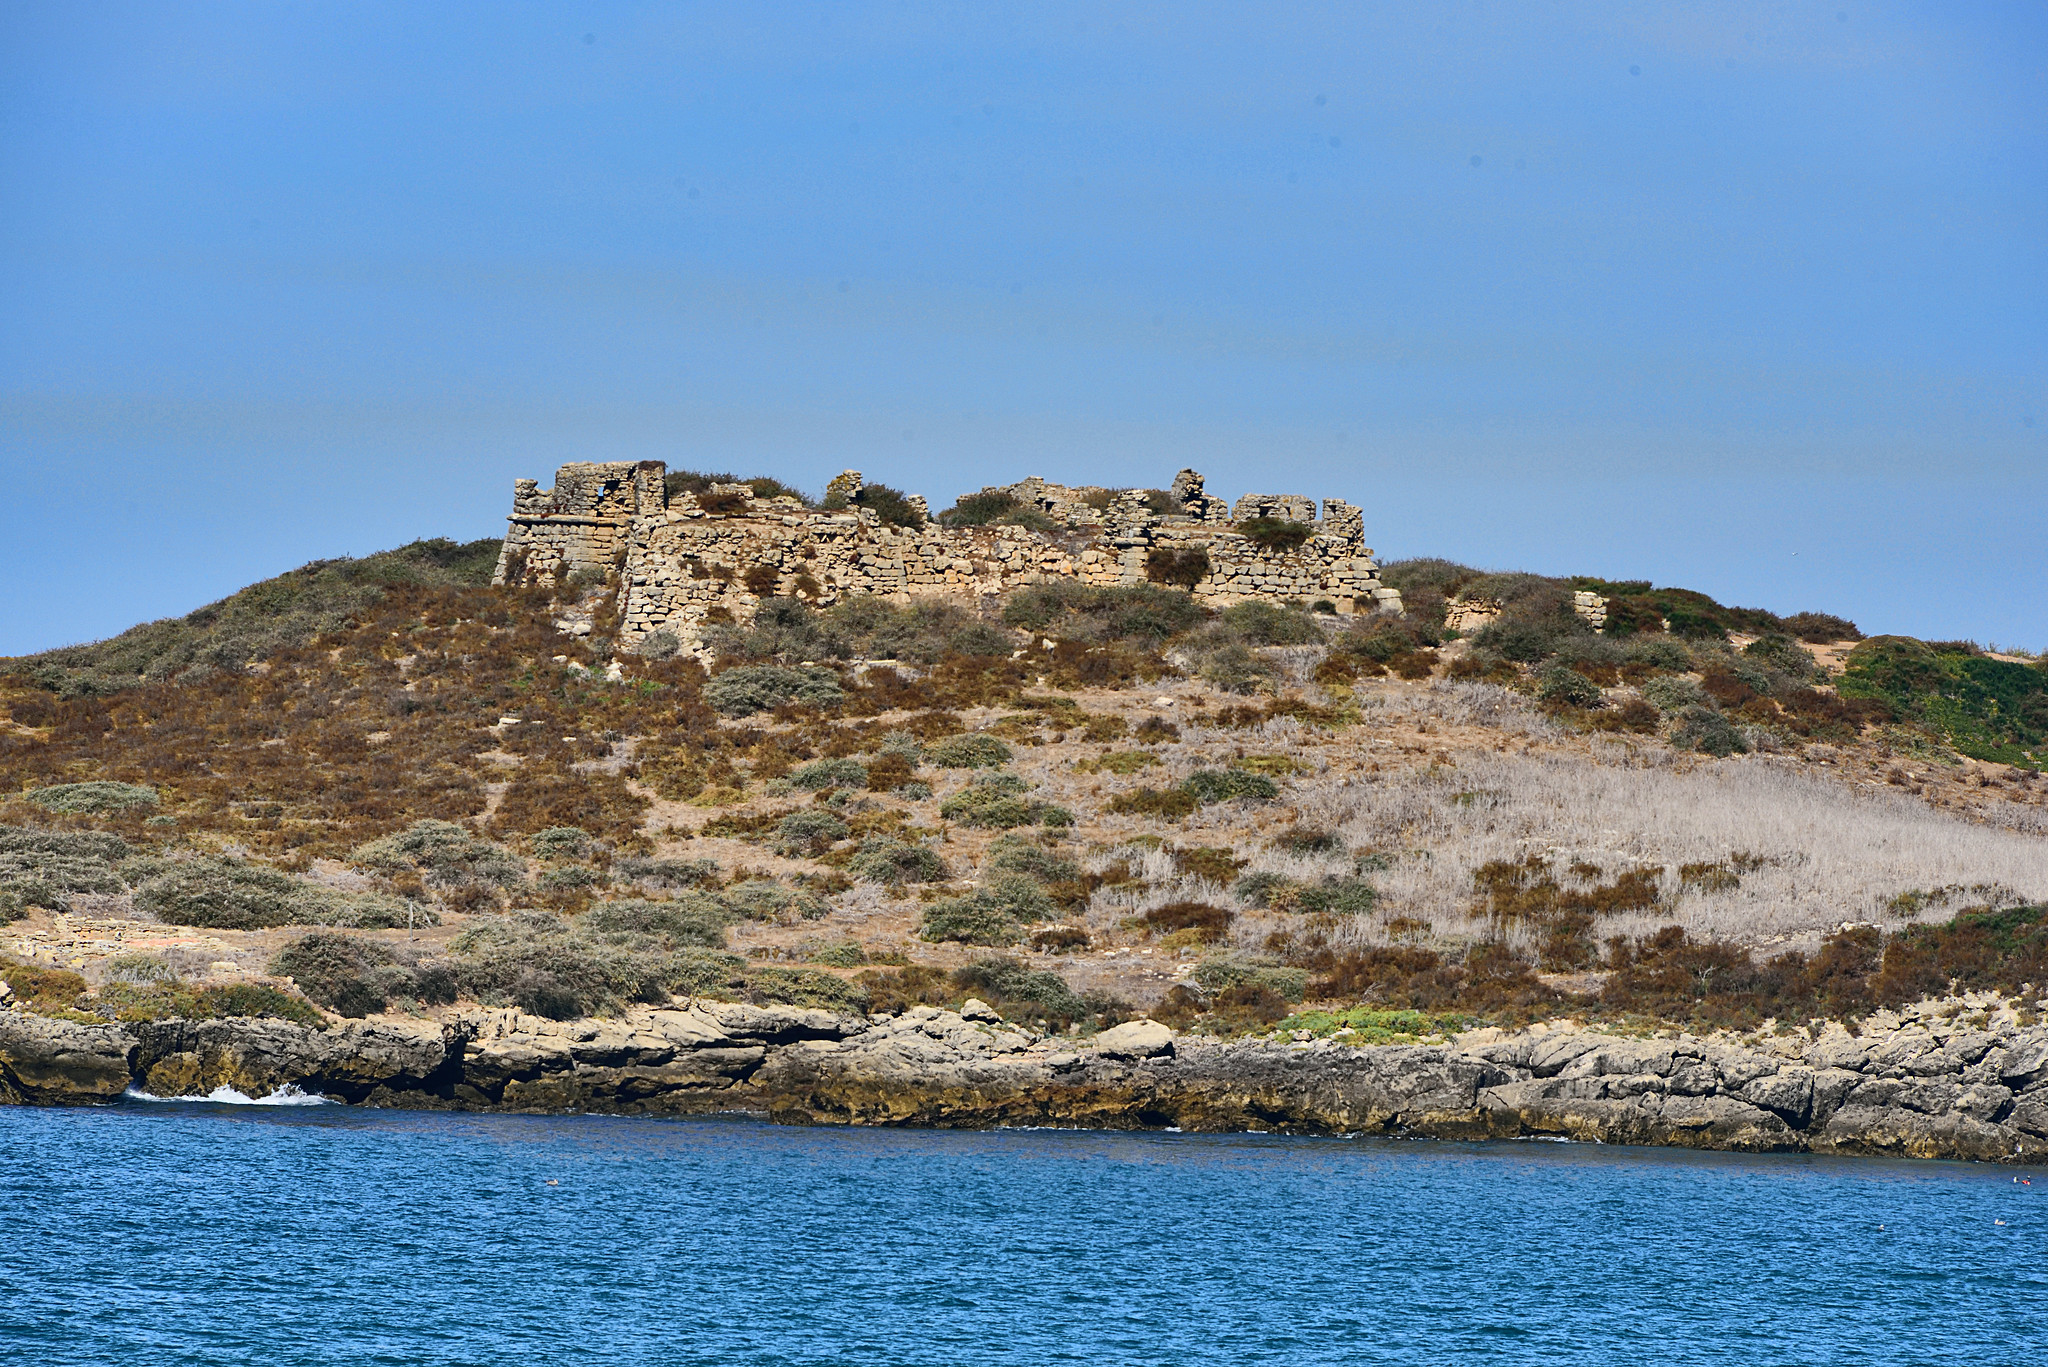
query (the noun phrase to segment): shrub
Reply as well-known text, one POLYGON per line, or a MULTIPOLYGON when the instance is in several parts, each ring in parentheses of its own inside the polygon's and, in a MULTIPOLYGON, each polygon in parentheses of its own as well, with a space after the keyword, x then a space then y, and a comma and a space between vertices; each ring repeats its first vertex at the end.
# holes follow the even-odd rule
POLYGON ((930 942, 953 941, 986 946, 1002 946, 1014 943, 1023 929, 1016 918, 983 890, 964 897, 943 900, 930 904, 922 914, 919 937, 930 942))
POLYGON ((1243 695, 1253 694, 1272 685, 1279 676, 1279 669, 1270 661, 1255 654, 1240 642, 1228 641, 1203 651, 1200 669, 1201 677, 1227 692, 1243 695))
POLYGON ((634 933, 661 937, 670 945, 719 949, 725 946, 726 927, 735 916, 727 907, 712 897, 699 896, 667 901, 626 899, 593 903, 581 919, 588 929, 609 933, 634 933))
POLYGON ((454 823, 430 819, 417 821, 406 830, 359 845, 348 853, 348 862, 389 875, 417 870, 428 885, 435 887, 457 887, 475 885, 509 887, 523 879, 524 866, 508 849, 479 838, 454 823))
POLYGON ((822 899, 811 893, 783 885, 772 880, 762 879, 736 884, 725 891, 720 900, 742 918, 790 924, 802 920, 814 920, 824 916, 829 909, 822 899))
POLYGON ((950 874, 942 858, 928 846, 882 837, 866 839, 846 870, 851 876, 889 884, 943 881, 950 874))
POLYGON ((838 840, 846 838, 850 833, 847 824, 828 810, 813 807, 795 812, 783 818, 776 826, 773 847, 777 853, 794 858, 814 856, 823 852, 838 840))
POLYGON ((436 1004, 452 1003, 456 997, 454 973, 445 963, 417 963, 392 947, 372 939, 329 932, 317 932, 299 938, 282 948, 267 967, 270 974, 289 977, 308 998, 344 1017, 359 1017, 384 1009, 392 996, 408 996, 436 1004))
POLYGON ((1684 673, 1692 668, 1691 654, 1683 644, 1666 636, 1659 635, 1630 639, 1623 648, 1624 661, 1653 669, 1684 673))
POLYGON ((1220 993, 1233 988, 1249 987, 1270 990, 1288 1002, 1300 1002, 1305 996, 1308 975, 1305 970, 1283 966, 1255 958, 1230 956, 1209 959, 1196 966, 1191 976, 1202 987, 1213 993, 1220 993))
POLYGON ((1583 675, 1559 663, 1545 667, 1538 676, 1537 689, 1539 698, 1547 702, 1582 708, 1593 708, 1605 705, 1605 697, 1599 686, 1583 675))
POLYGON ((788 777, 794 787, 810 791, 817 791, 834 787, 865 788, 869 783, 869 773, 867 767, 850 758, 828 758, 805 764, 791 771, 788 777))
POLYGON ((823 707, 838 704, 845 696, 834 671, 821 667, 735 666, 716 675, 704 686, 704 697, 718 712, 730 716, 745 716, 795 701, 823 707))
POLYGON ((1149 909, 1142 918, 1146 926, 1155 932, 1168 933, 1180 931, 1192 931, 1203 941, 1221 940, 1227 933, 1234 916, 1229 910, 1200 902, 1180 901, 1149 909))
POLYGON ((1012 753, 1010 747, 995 737, 977 734, 961 734, 943 738, 928 749, 926 756, 928 763, 941 768, 996 768, 1011 761, 1012 753))
POLYGON ((246 930, 323 921, 331 912, 331 904, 320 890, 273 869, 224 859, 200 858, 177 864, 142 883, 136 891, 135 904, 166 923, 227 929, 246 930))
POLYGON ((1694 706, 1683 709, 1669 737, 1674 747, 1722 757, 1747 752, 1750 748, 1739 731, 1722 714, 1704 706, 1694 706))
POLYGON ((682 641, 675 633, 665 630, 658 630, 649 634, 639 645, 638 652, 643 658, 655 661, 664 661, 674 658, 681 649, 682 641))
POLYGON ((1802 641, 1822 644, 1839 641, 1859 641, 1865 638, 1853 622, 1841 617, 1823 613, 1801 612, 1784 618, 1784 629, 1802 641))
MULTIPOLYGON (((1068 580, 1056 580, 1015 590, 1004 603, 1003 620, 1009 625, 1071 641, 1099 642, 1129 640, 1162 641, 1201 622, 1207 615, 1188 593, 1150 583, 1100 588, 1068 580)), ((1202 554, 1202 573, 1207 574, 1206 553, 1202 554)))
POLYGON ((813 947, 809 952, 810 961, 829 967, 848 968, 862 967, 868 963, 868 956, 859 941, 847 940, 813 947))
POLYGON ((63 911, 67 893, 119 893, 126 885, 121 874, 110 861, 125 856, 129 847, 115 835, 93 832, 73 833, 0 826, 0 924, 17 918, 33 905, 63 911))
POLYGON ((529 843, 536 855, 545 860, 585 858, 592 851, 593 842, 589 833, 576 826, 558 826, 547 828, 528 837, 529 843))
POLYGON ((992 843, 988 854, 987 867, 994 872, 1022 874, 1046 883, 1078 882, 1082 877, 1078 866, 1041 845, 1029 840, 1007 835, 992 843))
POLYGON ((1025 825, 1067 826, 1072 824, 1072 815, 1063 808, 1018 796, 1028 786, 1012 774, 989 774, 979 778, 965 789, 941 803, 940 816, 969 826, 987 829, 1008 829, 1025 825))
POLYGON ((1088 949, 1092 943, 1091 937, 1084 927, 1072 925, 1058 925, 1035 930, 1028 939, 1031 947, 1042 952, 1059 953, 1088 949))
POLYGON ((1194 794, 1183 787, 1163 790, 1141 787, 1134 790, 1114 795, 1104 809, 1109 813, 1159 817, 1167 819, 1179 819, 1192 814, 1199 804, 1194 794))
POLYGON ((1652 678, 1642 686, 1641 693, 1645 701, 1667 715, 1675 715, 1688 709, 1707 706, 1707 696, 1700 685, 1689 679, 1673 676, 1652 678))
POLYGON ((1261 549, 1270 552, 1290 552, 1298 549, 1314 536, 1314 528, 1310 524, 1270 517, 1257 517, 1236 524, 1236 530, 1261 549))
POLYGON ((1251 645, 1278 646, 1321 643, 1324 639, 1321 629, 1307 613, 1253 600, 1233 605, 1222 612, 1222 622, 1251 645))
POLYGON ((871 998, 865 987, 819 969, 805 968, 756 967, 745 974, 744 995, 749 1002, 756 1004, 785 1004, 804 1008, 860 1013, 867 1009, 871 998))
POLYGON ((1030 527, 1039 530, 1051 530, 1055 526, 1050 518, 1007 493, 993 490, 961 497, 954 506, 936 515, 942 525, 959 527, 990 525, 1000 523, 1030 527))
POLYGON ((488 1004, 513 1004, 532 1014, 558 1019, 614 1012, 629 1001, 659 1003, 676 993, 729 989, 742 981, 743 961, 736 956, 703 949, 668 949, 655 936, 576 929, 553 914, 524 913, 478 919, 450 944, 457 981, 471 995, 488 1004))
POLYGON ((1804 681, 1813 677, 1818 667, 1814 656, 1798 644, 1792 637, 1780 634, 1762 637, 1744 648, 1743 655, 1796 680, 1804 681))
POLYGON ((954 989, 981 997, 1006 1018, 1036 1019, 1059 1025, 1093 1014, 1094 1008, 1055 973, 1034 969, 1002 956, 976 960, 951 975, 954 989))
POLYGON ((659 888, 674 888, 696 886, 716 886, 721 878, 721 871, 717 861, 706 858, 687 860, 663 860, 640 856, 625 856, 614 861, 611 872, 615 880, 638 883, 659 888))
POLYGON ((1269 800, 1279 796, 1279 787, 1268 777, 1236 770, 1200 770, 1190 775, 1181 787, 1204 805, 1235 799, 1269 800))
POLYGON ((1148 550, 1145 562, 1145 574, 1150 583, 1191 590, 1209 576, 1214 568, 1206 546, 1184 547, 1155 547, 1148 550))
POLYGON ((25 800, 50 812, 62 814, 103 814, 125 811, 136 807, 157 805, 160 797, 154 788, 114 781, 98 780, 40 787, 21 794, 25 800))

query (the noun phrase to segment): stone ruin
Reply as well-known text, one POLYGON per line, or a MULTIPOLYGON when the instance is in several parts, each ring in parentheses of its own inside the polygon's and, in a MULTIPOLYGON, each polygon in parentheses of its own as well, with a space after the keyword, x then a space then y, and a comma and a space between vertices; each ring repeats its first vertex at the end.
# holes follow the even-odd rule
POLYGON ((1060 486, 1035 478, 979 491, 1013 498, 1042 525, 941 526, 920 497, 908 500, 927 521, 920 530, 892 525, 859 503, 863 476, 850 470, 830 482, 823 511, 788 496, 758 498, 747 484, 714 484, 703 494, 666 494, 663 462, 565 463, 548 491, 529 478, 516 481, 512 513, 494 583, 562 583, 578 573, 621 575, 620 646, 635 650, 657 631, 671 633, 685 652, 698 652, 707 624, 748 621, 762 599, 784 595, 822 606, 852 595, 875 595, 900 603, 921 596, 987 596, 1062 578, 1102 587, 1166 581, 1188 589, 1199 602, 1219 607, 1250 600, 1329 606, 1341 614, 1402 611, 1400 593, 1382 584, 1364 536, 1361 509, 1327 498, 1317 519, 1313 500, 1295 495, 1247 495, 1232 505, 1204 493, 1202 475, 1183 469, 1167 492, 1060 486), (1281 520, 1298 544, 1260 544, 1239 528, 1253 518, 1281 520))

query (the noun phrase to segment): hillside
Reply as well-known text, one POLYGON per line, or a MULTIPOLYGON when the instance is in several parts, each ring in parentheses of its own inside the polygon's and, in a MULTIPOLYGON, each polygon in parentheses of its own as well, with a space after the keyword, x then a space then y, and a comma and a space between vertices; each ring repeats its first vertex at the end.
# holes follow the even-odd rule
POLYGON ((1016 1018, 1092 1029, 1140 1011, 1209 1032, 1364 1028, 1423 1036, 1465 1022, 1579 1018, 1708 1025, 1858 1014, 1960 986, 2018 995, 2048 980, 2048 785, 2039 775, 2046 672, 1963 644, 1857 639, 1853 625, 1815 613, 1784 619, 1649 585, 1488 574, 1434 560, 1386 566, 1411 613, 1358 619, 1252 603, 1211 615, 1177 589, 1044 584, 987 604, 763 601, 753 621, 720 627, 714 667, 612 653, 616 585, 498 590, 483 585, 497 543, 424 542, 378 556, 306 566, 182 619, 7 664, 0 680, 0 904, 29 963, 7 970, 17 1000, 79 1016, 435 1012, 460 999, 564 1018, 687 993, 878 1008, 979 997, 1016 1018), (1602 630, 1572 609, 1589 586, 1610 604, 1602 630))
POLYGON ((56 649, 27 657, 0 660, 0 669, 63 697, 109 693, 148 682, 174 679, 215 668, 238 668, 342 626, 356 613, 373 606, 391 586, 481 586, 489 583, 501 543, 493 538, 461 544, 438 537, 365 557, 317 561, 254 585, 180 617, 142 624, 105 641, 56 649))

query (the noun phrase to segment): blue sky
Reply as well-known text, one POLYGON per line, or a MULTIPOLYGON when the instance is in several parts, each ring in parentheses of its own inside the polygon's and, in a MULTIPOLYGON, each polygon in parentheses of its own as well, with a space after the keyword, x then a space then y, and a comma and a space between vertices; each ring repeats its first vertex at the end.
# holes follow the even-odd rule
POLYGON ((1415 5, 43 5, 0 9, 0 454, 8 497, 0 653, 90 639, 193 606, 312 558, 500 531, 512 480, 572 459, 637 459, 774 474, 814 489, 848 466, 934 499, 1033 473, 1074 482, 1159 484, 1193 464, 1215 492, 1296 491, 1357 501, 1381 558, 1438 554, 1489 567, 1655 579, 1745 605, 1844 612, 1867 629, 2048 647, 2048 11, 2037 5, 1419 3, 1415 5))

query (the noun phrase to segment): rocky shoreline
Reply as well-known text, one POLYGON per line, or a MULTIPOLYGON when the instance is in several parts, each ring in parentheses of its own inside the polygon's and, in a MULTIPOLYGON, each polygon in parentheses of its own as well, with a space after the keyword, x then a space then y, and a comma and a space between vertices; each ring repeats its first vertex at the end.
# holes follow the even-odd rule
POLYGON ((201 1096, 223 1087, 256 1098, 290 1087, 368 1106, 513 1112, 681 1115, 744 1110, 784 1123, 977 1127, 1014 1125, 1404 1135, 1456 1139, 1556 1136, 1589 1141, 1755 1152, 1808 1152, 2048 1164, 2048 1024, 2025 1024, 1997 997, 1933 1003, 1844 1025, 1738 1038, 1618 1035, 1567 1023, 1468 1032, 1442 1044, 1353 1045, 1326 1040, 1209 1040, 1138 1020, 1085 1040, 1033 1035, 971 1001, 959 1013, 922 1006, 895 1016, 856 1017, 815 1010, 696 1001, 632 1009, 621 1019, 554 1022, 506 1010, 457 1010, 444 1021, 349 1022, 323 1031, 268 1018, 89 1024, 0 1010, 0 1103, 90 1105, 137 1091, 160 1097, 201 1096))

